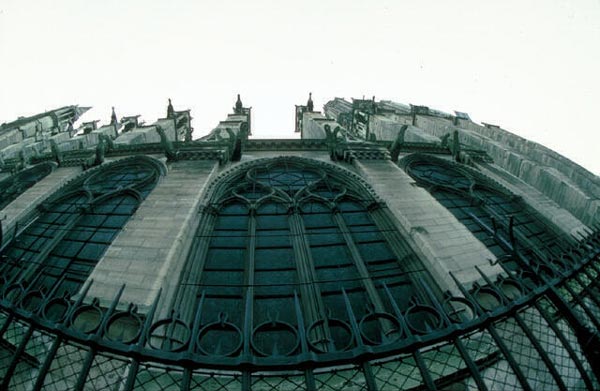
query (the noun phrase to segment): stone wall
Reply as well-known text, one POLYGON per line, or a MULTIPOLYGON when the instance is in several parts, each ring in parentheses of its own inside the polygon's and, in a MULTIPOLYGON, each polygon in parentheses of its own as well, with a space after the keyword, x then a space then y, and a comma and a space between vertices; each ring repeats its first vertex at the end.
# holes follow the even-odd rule
POLYGON ((501 168, 494 165, 486 164, 482 164, 477 167, 483 174, 498 182, 514 194, 522 197, 525 202, 544 217, 557 229, 568 235, 572 235, 585 234, 586 226, 568 211, 562 208, 554 201, 520 179, 512 175, 501 168))
MULTIPOLYGON (((94 281, 90 294, 99 297, 104 304, 110 302, 121 285, 127 284, 122 301, 128 301, 139 304, 142 310, 153 302, 159 290, 163 289, 161 302, 168 304, 178 281, 180 272, 190 247, 198 222, 198 207, 205 187, 218 170, 218 163, 213 161, 183 161, 169 164, 168 172, 148 196, 98 263, 91 276, 94 281)), ((161 307, 167 309, 167 305, 161 307)))
POLYGON ((459 120, 456 127, 450 120, 428 116, 416 116, 416 125, 425 131, 439 137, 458 129, 461 144, 471 147, 485 150, 493 159, 495 164, 523 181, 554 201, 561 207, 566 209, 585 224, 590 225, 600 223, 600 179, 596 176, 575 163, 553 151, 537 143, 522 138, 496 126, 481 126, 465 120, 459 120))
POLYGON ((391 161, 381 160, 361 160, 356 159, 354 163, 357 170, 386 203, 398 222, 400 231, 422 256, 422 260, 443 289, 455 288, 448 273, 452 272, 461 282, 468 284, 481 279, 474 266, 480 267, 489 276, 500 272, 500 268, 489 265, 491 260, 496 260, 495 256, 461 223, 425 189, 416 186, 415 181, 391 161))
POLYGON ((319 112, 304 112, 302 121, 301 138, 306 139, 326 139, 326 133, 324 129, 324 125, 329 125, 332 132, 339 124, 332 120, 327 118, 319 112))
POLYGON ((393 120, 381 115, 372 115, 370 119, 370 132, 375 135, 376 140, 395 141, 402 126, 407 126, 404 139, 405 142, 418 142, 441 143, 440 138, 434 135, 428 133, 417 127, 393 120))
MULTIPOLYGON (((525 139, 493 125, 482 126, 463 119, 456 120, 456 125, 451 119, 416 114, 414 124, 420 131, 438 139, 457 130, 461 144, 466 147, 484 150, 491 156, 497 166, 518 178, 535 190, 554 202, 587 225, 597 224, 600 220, 600 178, 561 155, 537 143, 525 139)), ((384 113, 371 117, 370 127, 379 139, 388 140, 394 139, 401 126, 410 123, 411 117, 404 114, 384 113)))
POLYGON ((1 211, 0 216, 3 220, 2 225, 4 233, 3 240, 5 243, 12 238, 15 225, 17 222, 27 220, 27 216, 35 212, 36 207, 59 189, 69 181, 77 176, 83 170, 79 167, 62 167, 56 169, 23 193, 1 211))

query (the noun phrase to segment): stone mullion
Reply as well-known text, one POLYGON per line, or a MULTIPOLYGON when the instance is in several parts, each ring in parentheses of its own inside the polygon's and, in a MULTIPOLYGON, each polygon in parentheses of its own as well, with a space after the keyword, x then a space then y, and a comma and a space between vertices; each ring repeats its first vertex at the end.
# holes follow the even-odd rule
MULTIPOLYGON (((58 229, 58 233, 45 244, 40 252, 29 261, 30 264, 28 268, 21 273, 21 280, 26 280, 38 274, 37 272, 44 268, 44 261, 50 253, 75 225, 79 219, 85 212, 81 212, 77 214, 73 213, 69 220, 60 228, 58 229)), ((31 223, 35 224, 36 222, 31 223)))
POLYGON ((310 245, 307 239, 307 234, 301 216, 294 210, 289 216, 290 236, 294 252, 294 256, 299 283, 300 296, 303 307, 305 319, 309 325, 317 320, 325 317, 325 307, 321 297, 320 290, 317 284, 317 279, 314 262, 310 250, 310 245))
MULTIPOLYGON (((247 236, 244 278, 245 287, 243 287, 245 293, 241 296, 244 310, 243 323, 243 346, 242 344, 243 357, 247 360, 253 356, 251 344, 254 327, 254 294, 255 272, 256 227, 257 226, 256 215, 256 207, 252 206, 249 210, 249 214, 247 236)), ((251 374, 251 370, 245 369, 242 371, 241 386, 242 391, 250 391, 252 381, 251 374)))
POLYGON ((343 236, 350 254, 364 286, 368 296, 374 306, 375 312, 386 312, 385 307, 375 285, 371 279, 365 263, 362 257, 340 212, 334 210, 333 215, 334 220, 343 236))
MULTIPOLYGON (((184 269, 181 274, 181 280, 186 279, 191 285, 201 280, 202 274, 206 261, 207 253, 210 246, 211 238, 217 218, 217 214, 212 208, 204 208, 200 217, 199 228, 194 241, 184 269)), ((182 318, 191 321, 193 317, 193 313, 196 309, 197 298, 202 294, 200 285, 191 288, 182 286, 180 282, 176 296, 176 298, 171 305, 171 309, 178 309, 182 318), (194 305, 188 304, 193 302, 194 305)))
POLYGON ((379 207, 370 211, 370 215, 374 223, 383 236, 387 244, 392 251, 401 267, 402 271, 406 272, 408 277, 411 282, 416 293, 425 299, 427 296, 417 278, 424 276, 430 287, 437 294, 441 295, 438 284, 431 282, 427 271, 417 255, 398 231, 398 229, 383 208, 379 207))
POLYGON ((254 327, 253 320, 254 296, 255 272, 255 260, 256 238, 256 209, 252 207, 249 211, 248 231, 246 253, 246 262, 244 274, 245 290, 243 297, 243 302, 248 304, 246 308, 245 322, 252 327, 254 327))

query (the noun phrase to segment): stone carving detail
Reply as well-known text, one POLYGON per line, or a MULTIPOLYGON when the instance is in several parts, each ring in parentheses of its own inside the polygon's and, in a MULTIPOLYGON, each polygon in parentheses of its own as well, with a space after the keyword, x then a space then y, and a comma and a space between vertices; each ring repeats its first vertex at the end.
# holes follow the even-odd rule
POLYGON ((59 165, 61 164, 63 159, 63 155, 55 141, 51 139, 50 142, 51 147, 52 155, 54 159, 59 165))
POLYGON ((252 167, 262 165, 268 162, 274 163, 289 161, 305 165, 309 167, 321 168, 327 170, 333 175, 340 180, 345 180, 351 183, 359 183, 362 188, 367 191, 369 195, 373 200, 382 201, 370 184, 360 176, 344 168, 337 165, 317 160, 299 157, 280 156, 275 158, 263 158, 254 160, 239 164, 219 174, 208 186, 203 198, 206 202, 211 197, 213 197, 212 193, 217 190, 218 185, 226 182, 225 178, 235 176, 237 172, 247 171, 252 167))
POLYGON ((161 126, 157 125, 156 130, 160 137, 161 141, 161 145, 163 149, 168 160, 176 160, 177 156, 172 142, 167 136, 164 130, 161 126))

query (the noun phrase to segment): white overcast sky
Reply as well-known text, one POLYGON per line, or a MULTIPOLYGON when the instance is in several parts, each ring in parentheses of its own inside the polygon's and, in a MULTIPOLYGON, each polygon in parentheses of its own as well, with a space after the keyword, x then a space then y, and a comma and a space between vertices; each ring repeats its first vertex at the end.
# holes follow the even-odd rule
POLYGON ((111 106, 116 106, 117 116, 140 114, 147 124, 165 115, 167 97, 172 98, 176 109, 192 109, 195 138, 208 132, 230 111, 239 92, 245 105, 253 106, 255 137, 284 138, 293 136, 294 104, 304 103, 311 90, 317 108, 333 97, 372 97, 424 105, 451 112, 455 110, 468 112, 474 120, 495 124, 560 152, 598 175, 600 171, 600 128, 598 118, 600 103, 600 0, 545 1, 325 1, 134 1, 0 0, 0 123, 72 103, 94 107, 83 119, 108 121, 111 106))

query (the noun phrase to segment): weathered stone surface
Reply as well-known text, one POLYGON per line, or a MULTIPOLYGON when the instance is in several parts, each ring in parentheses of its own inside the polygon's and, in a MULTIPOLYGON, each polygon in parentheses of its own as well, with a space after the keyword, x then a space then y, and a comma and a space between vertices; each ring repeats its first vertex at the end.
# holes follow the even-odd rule
POLYGON ((538 190, 518 178, 511 175, 504 170, 493 165, 482 165, 477 167, 487 176, 498 182, 508 189, 514 194, 521 196, 525 202, 553 224, 555 228, 569 235, 585 234, 586 226, 565 209, 560 207, 557 203, 538 190))
POLYGON ((0 218, 7 217, 3 221, 3 228, 5 232, 4 241, 9 240, 12 236, 12 231, 16 223, 26 217, 29 213, 34 212, 35 208, 69 181, 83 170, 79 167, 67 167, 56 169, 22 194, 2 210, 0 218))
POLYGON ((451 119, 430 115, 415 115, 413 120, 412 116, 399 112, 370 116, 370 127, 379 139, 391 140, 403 124, 413 124, 418 129, 415 134, 428 134, 438 139, 457 130, 461 144, 467 147, 485 150, 492 158, 495 164, 523 181, 554 201, 562 208, 567 210, 584 223, 590 225, 600 221, 600 179, 596 176, 568 159, 543 146, 513 134, 499 127, 490 125, 482 126, 463 119, 456 119, 455 123, 451 119))
POLYGON ((90 294, 98 297, 104 302, 110 301, 116 291, 122 284, 126 284, 123 300, 138 303, 143 307, 151 304, 159 290, 163 289, 163 303, 169 303, 171 293, 178 280, 180 271, 190 246, 197 223, 197 211, 203 190, 217 170, 218 163, 211 161, 192 161, 190 162, 176 162, 170 165, 168 174, 162 178, 121 232, 99 262, 91 276, 94 280, 90 294))
POLYGON ((0 154, 2 150, 8 146, 22 141, 22 135, 19 131, 15 129, 16 130, 12 130, 4 132, 0 134, 0 154))
MULTIPOLYGON (((401 128, 401 127, 405 125, 404 123, 379 115, 375 115, 371 117, 370 128, 371 133, 375 134, 376 139, 378 140, 395 141, 401 128)), ((410 125, 406 125, 409 127, 406 130, 404 140, 406 142, 417 142, 440 143, 441 141, 439 137, 430 134, 417 127, 410 125)))
POLYGON ((425 265, 444 289, 454 289, 455 284, 451 281, 448 272, 453 272, 460 281, 467 284, 482 279, 474 267, 479 266, 483 271, 492 275, 499 272, 501 268, 490 266, 490 260, 495 260, 495 256, 480 242, 472 235, 470 231, 424 189, 415 185, 414 181, 391 161, 364 161, 356 159, 354 164, 357 170, 373 187, 379 196, 385 201, 399 223, 400 232, 414 245, 423 258, 425 265))
POLYGON ((302 129, 301 136, 304 139, 326 139, 325 125, 329 125, 332 132, 339 124, 332 120, 327 118, 319 112, 304 112, 303 115, 302 129))
POLYGON ((450 120, 432 117, 417 116, 416 124, 424 130, 439 137, 457 128, 461 142, 468 146, 486 150, 494 160, 495 164, 529 184, 554 201, 561 207, 566 209, 583 222, 588 225, 600 222, 600 178, 563 156, 535 142, 522 138, 496 126, 481 126, 465 120, 458 120, 458 125, 454 126, 450 120))
POLYGON ((253 151, 251 152, 245 153, 239 163, 229 163, 233 165, 246 162, 252 160, 263 158, 273 158, 281 156, 296 156, 324 161, 331 162, 330 156, 322 151, 253 151))
POLYGON ((160 137, 157 132, 155 126, 145 126, 143 127, 139 127, 125 133, 123 133, 113 142, 116 144, 122 144, 126 145, 137 144, 152 143, 156 143, 160 142, 160 137))

